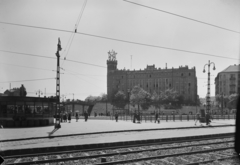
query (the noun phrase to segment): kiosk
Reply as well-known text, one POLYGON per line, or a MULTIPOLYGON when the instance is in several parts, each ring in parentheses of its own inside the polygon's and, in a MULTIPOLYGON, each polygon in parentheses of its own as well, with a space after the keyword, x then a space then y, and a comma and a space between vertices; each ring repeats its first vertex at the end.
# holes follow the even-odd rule
POLYGON ((52 125, 54 124, 54 116, 56 109, 56 103, 57 99, 55 98, 45 98, 33 97, 11 96, 0 96, 0 122, 3 127, 34 127, 52 125))

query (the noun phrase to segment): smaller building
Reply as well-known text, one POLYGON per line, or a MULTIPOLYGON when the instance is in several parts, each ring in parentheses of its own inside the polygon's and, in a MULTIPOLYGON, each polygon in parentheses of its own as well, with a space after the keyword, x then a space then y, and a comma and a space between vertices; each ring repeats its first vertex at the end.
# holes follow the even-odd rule
POLYGON ((61 113, 71 113, 72 116, 75 116, 76 114, 77 112, 78 114, 83 116, 83 115, 86 110, 89 115, 90 115, 92 111, 93 107, 96 104, 92 103, 91 103, 83 101, 77 100, 79 101, 64 102, 62 103, 65 109, 64 112, 63 112, 61 113))
POLYGON ((222 94, 226 96, 237 93, 240 93, 240 65, 231 65, 224 70, 218 73, 217 77, 215 79, 215 95, 222 95, 222 94))
POLYGON ((56 109, 57 98, 47 98, 31 97, 9 96, 0 96, 0 123, 5 127, 24 127, 41 126, 52 125, 54 121, 54 116, 56 109))

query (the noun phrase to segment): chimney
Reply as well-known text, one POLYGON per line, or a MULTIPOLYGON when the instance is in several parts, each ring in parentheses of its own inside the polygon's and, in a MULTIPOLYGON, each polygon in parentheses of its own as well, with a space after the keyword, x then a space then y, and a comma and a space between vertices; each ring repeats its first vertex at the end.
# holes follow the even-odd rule
POLYGON ((167 62, 166 64, 166 70, 167 68, 167 62))

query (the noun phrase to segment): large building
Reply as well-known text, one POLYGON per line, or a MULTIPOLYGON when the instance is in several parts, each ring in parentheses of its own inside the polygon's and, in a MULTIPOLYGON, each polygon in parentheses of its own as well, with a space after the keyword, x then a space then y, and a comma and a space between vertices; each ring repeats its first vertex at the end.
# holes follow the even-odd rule
POLYGON ((220 71, 215 79, 215 95, 223 94, 224 95, 229 95, 237 93, 240 93, 240 65, 231 65, 227 68, 221 72, 220 71))
POLYGON ((107 89, 108 99, 110 102, 115 93, 120 90, 124 92, 127 96, 128 92, 135 86, 138 85, 142 88, 150 93, 163 91, 167 89, 173 89, 175 90, 184 97, 184 100, 190 100, 194 102, 197 100, 197 84, 196 71, 195 67, 191 68, 191 69, 186 66, 181 66, 178 68, 167 68, 167 63, 165 68, 156 68, 155 65, 148 65, 145 69, 141 70, 124 70, 126 69, 119 70, 117 67, 116 53, 113 51, 109 53, 109 57, 107 61, 107 89))

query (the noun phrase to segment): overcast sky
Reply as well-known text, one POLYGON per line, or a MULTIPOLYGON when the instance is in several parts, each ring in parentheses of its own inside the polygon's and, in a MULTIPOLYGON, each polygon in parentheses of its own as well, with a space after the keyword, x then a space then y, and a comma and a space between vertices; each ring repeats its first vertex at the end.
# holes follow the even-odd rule
MULTIPOLYGON (((200 97, 205 97, 207 92, 207 73, 203 73, 203 66, 210 60, 216 64, 216 71, 211 70, 211 96, 215 95, 214 79, 218 72, 222 71, 230 65, 239 64, 239 60, 221 58, 171 50, 116 41, 79 34, 75 34, 70 48, 67 55, 68 48, 67 44, 71 39, 72 33, 53 30, 48 30, 10 25, 0 23, 0 92, 2 93, 9 88, 9 81, 29 80, 51 78, 46 80, 19 82, 12 82, 11 87, 20 87, 22 83, 26 88, 29 96, 37 96, 36 91, 40 90, 44 93, 46 87, 47 96, 55 95, 56 87, 56 72, 51 70, 56 70, 56 56, 58 37, 60 37, 63 50, 60 53, 62 60, 66 55, 66 59, 103 66, 99 67, 66 61, 61 60, 60 64, 65 71, 61 70, 61 94, 65 94, 67 98, 73 98, 73 92, 75 99, 84 99, 90 95, 98 96, 102 93, 106 93, 107 79, 107 74, 106 63, 108 56, 107 51, 114 49, 117 53, 118 69, 131 69, 131 54, 132 56, 132 69, 144 69, 148 65, 155 64, 156 67, 164 68, 166 63, 169 68, 183 66, 187 65, 191 68, 195 66, 198 80, 198 93, 200 97), (39 55, 55 58, 55 59, 28 56, 12 53, 2 52, 2 50, 39 55)), ((78 32, 135 42, 159 46, 239 59, 240 34, 193 21, 144 7, 120 0, 88 0, 77 29, 78 32)), ((73 31, 85 0, 19 0, 15 1, 11 0, 0 0, 0 22, 4 22, 73 31)), ((240 0, 234 0, 133 0, 131 1, 134 2, 197 20, 235 31, 240 32, 240 0)))

